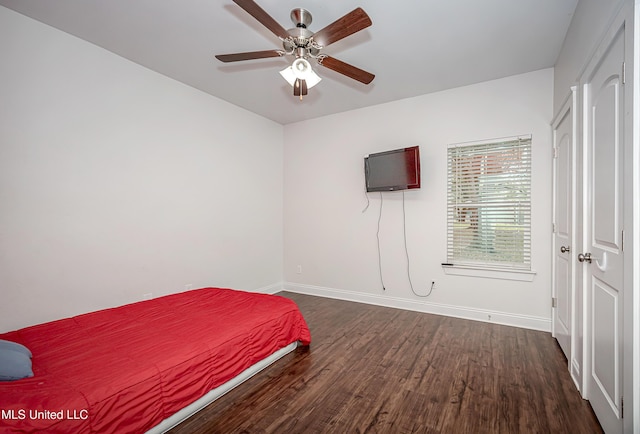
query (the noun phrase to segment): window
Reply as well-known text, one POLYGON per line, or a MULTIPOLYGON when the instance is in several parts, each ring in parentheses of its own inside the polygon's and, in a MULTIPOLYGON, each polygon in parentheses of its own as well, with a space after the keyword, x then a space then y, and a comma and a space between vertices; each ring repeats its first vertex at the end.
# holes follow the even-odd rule
POLYGON ((448 155, 447 260, 449 265, 484 269, 514 271, 530 271, 531 229, 531 136, 499 139, 479 143, 449 146, 448 155))

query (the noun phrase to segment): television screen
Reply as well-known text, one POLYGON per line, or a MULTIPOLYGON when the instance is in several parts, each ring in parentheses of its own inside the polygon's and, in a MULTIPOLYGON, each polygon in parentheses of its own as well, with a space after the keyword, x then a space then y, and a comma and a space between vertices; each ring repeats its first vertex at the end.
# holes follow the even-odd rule
POLYGON ((365 157, 365 171, 366 189, 368 192, 377 191, 389 191, 420 188, 420 167, 419 146, 405 148, 372 154, 365 157))

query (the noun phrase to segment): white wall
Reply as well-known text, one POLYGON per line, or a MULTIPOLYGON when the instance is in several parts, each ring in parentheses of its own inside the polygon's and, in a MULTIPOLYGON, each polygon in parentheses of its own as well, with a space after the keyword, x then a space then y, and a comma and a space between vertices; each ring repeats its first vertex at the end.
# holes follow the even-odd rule
POLYGON ((551 262, 549 257, 551 238, 551 188, 552 176, 550 122, 552 115, 553 70, 547 69, 531 73, 408 99, 285 126, 284 177, 284 287, 291 290, 487 320, 490 314, 493 321, 550 330, 551 262), (446 153, 448 144, 518 135, 533 134, 532 189, 532 268, 538 273, 532 282, 526 282, 445 275, 440 264, 446 261, 446 153), (407 231, 412 281, 417 292, 425 293, 434 279, 436 284, 430 298, 422 299, 412 294, 408 281, 403 239, 402 212, 402 192, 384 193, 384 206, 380 231, 383 269, 386 291, 382 289, 379 276, 376 234, 380 201, 378 193, 369 193, 370 208, 363 214, 367 201, 364 190, 363 155, 412 145, 420 145, 423 188, 406 192, 407 231))
POLYGON ((553 73, 550 69, 400 101, 290 125, 281 126, 171 80, 78 39, 0 7, 0 225, 0 331, 141 299, 146 292, 161 295, 207 284, 251 289, 278 288, 284 268, 285 288, 341 296, 392 305, 484 319, 491 313, 496 321, 547 329, 550 316, 550 242, 551 190, 550 129, 553 73), (533 133, 533 268, 538 272, 532 283, 444 275, 440 263, 446 259, 446 147, 449 143, 533 133), (376 241, 379 195, 369 193, 370 207, 364 214, 363 155, 416 144, 421 145, 423 189, 406 193, 407 227, 412 278, 416 291, 424 294, 434 279, 436 286, 428 300, 413 296, 408 284, 402 236, 402 193, 386 193, 381 232, 383 270, 387 291, 380 287, 376 241))
POLYGON ((141 67, 93 45, 0 7, 0 254, 0 331, 142 299, 147 292, 156 296, 184 290, 186 286, 225 286, 251 290, 280 285, 282 265, 282 173, 283 127, 141 67))

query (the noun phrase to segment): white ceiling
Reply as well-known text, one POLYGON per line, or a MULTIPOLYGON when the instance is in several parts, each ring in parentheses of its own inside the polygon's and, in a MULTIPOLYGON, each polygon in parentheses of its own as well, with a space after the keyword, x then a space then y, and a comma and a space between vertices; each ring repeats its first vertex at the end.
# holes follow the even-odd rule
POLYGON ((319 30, 357 7, 362 7, 372 19, 372 26, 324 48, 322 52, 375 74, 376 78, 368 86, 311 62, 315 70, 324 79, 301 101, 292 95, 292 89, 278 73, 293 60, 288 57, 221 64, 213 54, 280 49, 280 40, 231 0, 0 0, 0 4, 102 47, 148 68, 280 123, 285 124, 409 97, 551 67, 555 64, 578 0, 369 0, 320 1, 316 0, 255 0, 261 7, 285 28, 294 27, 288 15, 293 8, 303 7, 313 14, 310 31, 319 30))

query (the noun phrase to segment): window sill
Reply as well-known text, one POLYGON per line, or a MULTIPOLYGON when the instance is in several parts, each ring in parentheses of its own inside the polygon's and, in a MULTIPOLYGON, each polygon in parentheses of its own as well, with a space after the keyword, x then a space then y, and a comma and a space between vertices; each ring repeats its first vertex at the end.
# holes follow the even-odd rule
POLYGON ((522 281, 532 282, 536 274, 536 271, 511 270, 484 268, 480 268, 469 266, 443 264, 442 267, 445 274, 452 275, 498 279, 522 281))

